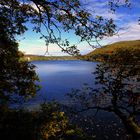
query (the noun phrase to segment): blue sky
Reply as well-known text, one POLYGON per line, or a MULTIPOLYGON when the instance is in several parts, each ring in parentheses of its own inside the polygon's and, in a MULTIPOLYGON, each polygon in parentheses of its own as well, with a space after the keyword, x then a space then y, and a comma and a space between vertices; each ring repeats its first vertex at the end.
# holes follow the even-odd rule
MULTIPOLYGON (((90 12, 91 14, 93 10, 95 11, 97 15, 100 15, 106 18, 113 18, 118 26, 119 30, 118 34, 113 36, 114 37, 107 37, 100 41, 100 44, 103 45, 109 44, 115 42, 127 40, 135 40, 140 39, 140 25, 138 25, 138 19, 140 16, 140 0, 131 0, 132 2, 131 8, 122 7, 118 9, 117 9, 116 13, 111 13, 107 7, 107 0, 81 0, 83 3, 84 8, 88 9, 90 12), (88 4, 88 5, 85 4, 89 3, 88 4)), ((28 31, 23 35, 19 37, 18 38, 19 46, 19 50, 24 52, 27 54, 45 55, 46 48, 45 41, 40 39, 40 35, 32 31, 32 26, 28 22, 27 27, 28 25, 28 31)), ((71 43, 74 43, 78 42, 78 47, 80 50, 81 54, 85 54, 93 50, 94 49, 85 42, 83 42, 79 43, 79 38, 76 37, 73 32, 69 32, 71 33, 62 33, 63 36, 69 40, 70 40, 71 43)), ((51 44, 50 46, 49 44, 49 50, 48 55, 67 55, 66 53, 62 53, 60 48, 56 45, 55 44, 51 44)), ((124 0, 119 0, 123 3, 124 0)))

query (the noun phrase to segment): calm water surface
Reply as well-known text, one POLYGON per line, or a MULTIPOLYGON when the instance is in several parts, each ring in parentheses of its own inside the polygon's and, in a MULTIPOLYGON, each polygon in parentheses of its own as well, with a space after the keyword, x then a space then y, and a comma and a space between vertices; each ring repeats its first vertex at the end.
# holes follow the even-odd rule
MULTIPOLYGON (((95 86, 94 81, 95 83, 95 75, 92 73, 95 72, 97 63, 93 62, 84 61, 76 60, 69 60, 65 61, 59 60, 56 61, 36 61, 32 62, 36 67, 36 71, 41 81, 39 84, 43 87, 41 89, 38 93, 36 97, 26 104, 24 104, 27 109, 38 109, 39 106, 41 102, 50 100, 55 99, 61 103, 68 104, 66 103, 71 104, 70 100, 71 99, 64 95, 71 92, 72 89, 80 89, 83 85, 85 82, 93 87, 95 86)), ((114 115, 114 114, 101 111, 100 110, 96 116, 94 116, 95 112, 86 112, 87 115, 91 115, 91 119, 92 118, 96 119, 96 123, 95 121, 93 126, 91 122, 90 121, 92 131, 94 130, 95 133, 97 137, 97 139, 102 139, 105 134, 109 136, 111 140, 112 139, 113 139, 116 134, 121 133, 123 133, 122 129, 119 128, 123 126, 122 125, 119 120, 114 115), (115 126, 112 126, 113 122, 117 122, 115 126), (106 125, 110 127, 105 127, 106 125)), ((89 125, 86 120, 85 122, 81 121, 81 126, 84 122, 84 127, 86 127, 86 123, 89 129, 89 125)), ((81 118, 77 118, 76 122, 80 122, 81 118)), ((118 135, 116 139, 119 139, 118 135)), ((120 135, 121 138, 121 134, 120 135)))
POLYGON ((45 99, 49 100, 54 99, 55 99, 62 102, 67 100, 67 98, 65 95, 70 92, 71 92, 72 89, 78 89, 82 87, 84 83, 90 84, 90 85, 94 86, 94 76, 92 73, 95 71, 97 63, 93 62, 82 61, 78 60, 55 60, 57 61, 51 60, 53 61, 36 61, 32 62, 36 67, 36 71, 41 81, 39 84, 40 84, 42 88, 41 89, 38 93, 37 97, 33 100, 41 101, 45 99))

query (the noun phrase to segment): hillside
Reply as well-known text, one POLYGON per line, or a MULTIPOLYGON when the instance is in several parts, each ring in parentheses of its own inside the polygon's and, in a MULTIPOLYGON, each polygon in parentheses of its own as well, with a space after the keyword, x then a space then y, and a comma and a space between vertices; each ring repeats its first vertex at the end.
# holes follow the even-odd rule
POLYGON ((84 59, 89 60, 99 60, 99 62, 101 58, 102 60, 102 57, 106 57, 110 55, 115 51, 120 48, 125 49, 129 49, 127 50, 132 49, 138 49, 136 50, 140 51, 140 40, 136 40, 134 41, 123 41, 119 42, 104 46, 101 48, 99 48, 95 50, 84 56, 84 59))

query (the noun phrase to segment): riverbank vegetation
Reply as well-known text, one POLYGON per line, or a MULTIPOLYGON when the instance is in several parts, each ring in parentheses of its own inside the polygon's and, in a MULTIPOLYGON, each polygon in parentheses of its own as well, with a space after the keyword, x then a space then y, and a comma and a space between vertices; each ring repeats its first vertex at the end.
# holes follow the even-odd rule
POLYGON ((47 60, 45 61, 50 60, 75 60, 79 59, 75 56, 45 56, 41 55, 43 56, 35 55, 24 55, 22 59, 23 60, 31 61, 35 61, 40 60, 38 61, 43 60, 47 60))
POLYGON ((67 140, 86 140, 86 136, 82 131, 82 129, 81 129, 76 126, 71 124, 68 118, 63 111, 61 111, 59 104, 55 102, 46 102, 40 105, 40 109, 37 111, 34 110, 30 111, 22 109, 17 109, 1 108, 0 113, 1 117, 0 118, 0 137, 4 139, 4 140, 8 140, 9 138, 12 140, 19 140, 17 139, 24 140, 60 140, 58 139, 67 140))

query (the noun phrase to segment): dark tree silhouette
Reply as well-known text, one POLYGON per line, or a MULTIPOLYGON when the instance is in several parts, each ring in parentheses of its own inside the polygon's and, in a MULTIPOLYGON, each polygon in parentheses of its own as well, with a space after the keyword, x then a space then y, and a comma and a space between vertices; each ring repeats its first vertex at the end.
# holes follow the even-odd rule
POLYGON ((6 106, 10 103, 27 100, 28 99, 34 96, 35 96, 36 92, 39 88, 39 86, 35 84, 35 81, 39 79, 38 78, 35 72, 34 67, 34 66, 24 61, 24 62, 19 59, 23 56, 22 55, 18 50, 18 44, 15 39, 15 36, 18 35, 23 34, 26 29, 26 28, 23 24, 27 19, 28 16, 18 9, 20 4, 15 1, 0 1, 0 63, 0 69, 1 67, 0 74, 0 103, 1 107, 6 106), (10 3, 11 5, 13 8, 10 7, 10 3))
POLYGON ((70 96, 81 104, 78 110, 76 108, 76 112, 81 112, 86 111, 92 109, 97 109, 97 111, 102 110, 109 112, 113 112, 116 116, 118 116, 124 125, 127 131, 132 135, 135 140, 140 138, 140 105, 140 93, 139 89, 140 85, 139 81, 140 75, 140 67, 139 62, 140 58, 139 53, 139 49, 134 49, 130 50, 124 49, 120 49, 116 51, 106 60, 105 59, 105 63, 99 64, 95 73, 96 75, 96 79, 95 83, 99 85, 100 87, 95 89, 90 86, 88 86, 82 90, 75 90, 70 96))
POLYGON ((9 102, 18 101, 19 98, 18 97, 20 96, 24 98, 22 99, 28 99, 34 96, 35 96, 37 88, 38 90, 39 88, 39 86, 33 82, 39 79, 38 78, 35 72, 34 68, 35 67, 27 62, 24 62, 20 61, 21 54, 18 51, 18 47, 17 43, 16 43, 11 40, 7 40, 7 38, 5 37, 0 37, 0 60, 1 60, 0 67, 1 67, 0 74, 0 104, 6 104, 9 102), (15 96, 15 95, 19 95, 19 96, 15 96))

